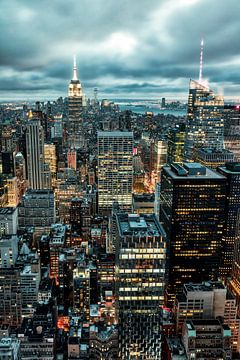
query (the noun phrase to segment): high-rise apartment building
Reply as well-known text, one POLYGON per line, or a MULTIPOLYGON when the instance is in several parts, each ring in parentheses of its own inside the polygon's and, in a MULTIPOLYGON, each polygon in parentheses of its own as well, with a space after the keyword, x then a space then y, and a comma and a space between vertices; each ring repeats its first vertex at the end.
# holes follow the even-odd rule
POLYGON ((133 132, 123 132, 119 131, 105 132, 99 131, 97 137, 98 135, 98 212, 104 214, 110 214, 112 207, 113 201, 117 201, 121 209, 131 210, 132 200, 133 170, 132 158, 133 158, 133 132))
POLYGON ((220 253, 221 241, 225 215, 226 179, 223 175, 217 173, 205 167, 198 163, 184 163, 183 166, 176 164, 169 166, 164 166, 162 170, 161 183, 160 206, 160 220, 167 234, 168 252, 168 260, 167 267, 168 283, 166 291, 167 299, 170 304, 173 301, 175 296, 181 289, 183 284, 187 282, 196 282, 217 279, 220 262, 220 253))
POLYGON ((27 125, 26 140, 27 162, 27 170, 28 176, 29 188, 34 189, 44 189, 44 175, 43 177, 44 169, 44 132, 39 119, 30 119, 27 125))
POLYGON ((160 308, 164 302, 165 273, 166 251, 166 243, 165 234, 159 222, 153 214, 144 215, 119 213, 116 217, 118 233, 116 243, 116 288, 117 310, 119 325, 119 359, 131 359, 154 360, 161 359, 161 325, 160 308))
POLYGON ((215 93, 207 87, 193 80, 190 80, 190 84, 188 102, 188 108, 187 121, 185 145, 185 159, 192 162, 195 158, 195 150, 202 147, 221 149, 224 147, 224 122, 223 117, 224 101, 222 96, 213 94, 215 93))

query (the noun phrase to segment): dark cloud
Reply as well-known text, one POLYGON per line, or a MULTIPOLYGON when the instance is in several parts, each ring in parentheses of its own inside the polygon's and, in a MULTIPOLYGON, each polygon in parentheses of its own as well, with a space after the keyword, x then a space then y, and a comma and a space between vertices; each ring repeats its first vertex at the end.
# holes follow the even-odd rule
POLYGON ((203 74, 213 86, 223 88, 227 96, 238 96, 237 87, 240 82, 239 67, 240 63, 239 46, 239 37, 240 25, 238 16, 239 0, 229 0, 220 4, 218 0, 124 0, 120 1, 112 0, 44 0, 38 1, 20 0, 2 0, 0 16, 0 95, 12 97, 31 93, 37 96, 41 93, 50 97, 66 94, 68 81, 72 74, 71 65, 73 53, 78 55, 79 76, 88 95, 91 95, 93 87, 98 86, 101 94, 124 96, 131 94, 138 97, 157 96, 164 94, 187 96, 188 78, 198 78, 199 51, 201 36, 205 38, 204 65, 203 74))

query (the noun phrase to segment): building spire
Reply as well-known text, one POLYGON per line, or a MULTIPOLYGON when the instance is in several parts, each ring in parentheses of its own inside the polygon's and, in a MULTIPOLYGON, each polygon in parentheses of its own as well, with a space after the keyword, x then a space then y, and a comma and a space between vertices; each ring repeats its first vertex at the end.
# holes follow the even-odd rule
POLYGON ((200 60, 199 75, 199 82, 201 85, 202 81, 202 77, 203 61, 203 55, 204 41, 202 37, 201 44, 200 56, 200 60))
POLYGON ((77 71, 76 54, 75 56, 74 54, 73 61, 73 76, 72 80, 78 80, 77 71))

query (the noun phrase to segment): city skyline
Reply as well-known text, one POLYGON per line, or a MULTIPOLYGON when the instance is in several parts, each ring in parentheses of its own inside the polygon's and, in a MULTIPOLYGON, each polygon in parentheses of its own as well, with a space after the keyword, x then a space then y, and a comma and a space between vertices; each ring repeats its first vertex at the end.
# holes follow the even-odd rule
POLYGON ((236 99, 239 82, 238 68, 240 63, 238 52, 238 35, 240 28, 236 9, 238 4, 237 0, 232 0, 219 6, 217 1, 183 0, 159 1, 155 0, 117 3, 110 1, 106 4, 101 1, 54 1, 50 3, 46 1, 30 3, 26 1, 9 0, 1 3, 0 27, 1 31, 0 100, 31 100, 47 98, 51 99, 68 94, 66 83, 72 76, 72 57, 76 53, 80 80, 87 96, 93 96, 94 86, 99 88, 100 97, 119 98, 159 98, 164 97, 187 100, 189 78, 198 79, 201 37, 204 36, 203 78, 208 80, 211 88, 224 95, 226 99, 236 99))

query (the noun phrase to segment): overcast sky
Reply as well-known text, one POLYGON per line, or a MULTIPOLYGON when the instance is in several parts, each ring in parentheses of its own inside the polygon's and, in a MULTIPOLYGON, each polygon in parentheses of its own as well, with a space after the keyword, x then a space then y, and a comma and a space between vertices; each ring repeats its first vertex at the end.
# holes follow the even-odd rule
POLYGON ((0 0, 0 100, 13 99, 50 99, 60 96, 66 96, 68 83, 72 75, 72 58, 75 53, 77 57, 79 78, 87 95, 92 96, 94 87, 99 87, 99 97, 120 98, 160 98, 164 96, 171 98, 186 98, 190 78, 198 79, 200 45, 202 34, 205 42, 204 54, 203 78, 208 80, 212 88, 228 97, 240 97, 240 22, 239 18, 240 0, 0 0))

